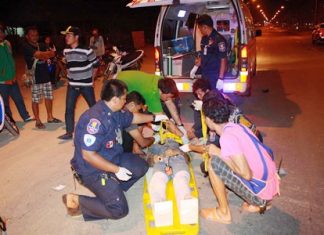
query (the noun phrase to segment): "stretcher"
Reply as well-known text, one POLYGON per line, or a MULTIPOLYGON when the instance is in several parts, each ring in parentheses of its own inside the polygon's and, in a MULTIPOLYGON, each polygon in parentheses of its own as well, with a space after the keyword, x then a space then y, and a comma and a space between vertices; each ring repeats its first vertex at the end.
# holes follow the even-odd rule
POLYGON ((162 121, 161 124, 159 131, 160 139, 160 143, 163 144, 165 143, 166 139, 172 139, 178 143, 181 144, 183 144, 182 138, 179 136, 177 136, 177 135, 170 132, 166 129, 166 122, 164 121, 162 121))
MULTIPOLYGON (((144 182, 143 203, 144 208, 145 222, 146 230, 148 235, 156 235, 177 234, 196 235, 199 231, 199 223, 187 224, 181 223, 180 213, 179 212, 172 180, 169 180, 166 187, 166 202, 170 202, 172 206, 173 214, 173 221, 172 225, 166 226, 157 226, 157 224, 154 216, 153 205, 151 204, 149 191, 148 190, 148 182, 145 176, 144 182)), ((197 213, 198 211, 198 192, 197 188, 193 169, 191 163, 187 164, 189 165, 190 179, 189 186, 191 190, 191 195, 193 199, 197 201, 197 213)), ((182 141, 180 137, 169 132, 165 129, 165 125, 162 121, 159 133, 160 135, 162 145, 167 138, 171 138, 182 145, 182 141)))
MULTIPOLYGON (((200 111, 201 113, 201 117, 202 131, 204 143, 207 143, 207 126, 205 116, 202 110, 200 111)), ((207 152, 203 152, 201 156, 202 156, 204 163, 204 168, 205 172, 208 172, 208 162, 209 156, 207 152)))
MULTIPOLYGON (((168 201, 172 201, 173 207, 173 225, 169 226, 165 226, 159 227, 155 225, 155 220, 152 205, 150 201, 150 196, 148 190, 148 184, 146 178, 144 180, 143 207, 144 206, 145 223, 146 229, 148 235, 156 235, 177 234, 196 235, 199 231, 199 223, 193 224, 181 224, 174 190, 172 180, 167 183, 166 192, 166 197, 168 201)), ((189 169, 191 178, 189 185, 191 189, 192 193, 192 197, 198 199, 198 192, 195 180, 193 169, 191 164, 189 162, 189 169)))

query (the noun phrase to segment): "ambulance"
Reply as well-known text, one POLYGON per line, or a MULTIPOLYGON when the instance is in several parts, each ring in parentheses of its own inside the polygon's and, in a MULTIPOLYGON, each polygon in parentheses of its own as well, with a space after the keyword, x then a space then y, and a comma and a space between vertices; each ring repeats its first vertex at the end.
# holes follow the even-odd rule
POLYGON ((256 73, 256 36, 261 36, 261 31, 254 28, 253 19, 247 6, 240 0, 215 0, 213 1, 201 0, 135 0, 130 3, 126 6, 133 8, 142 7, 161 7, 160 13, 157 19, 154 44, 155 50, 155 73, 160 76, 167 77, 174 79, 180 92, 192 92, 192 85, 195 79, 199 79, 199 74, 191 79, 190 73, 195 63, 195 59, 200 51, 200 43, 202 36, 196 24, 196 19, 203 14, 207 14, 211 16, 213 20, 215 29, 224 36, 227 42, 227 66, 222 89, 224 93, 233 93, 249 95, 251 87, 251 79, 256 73))

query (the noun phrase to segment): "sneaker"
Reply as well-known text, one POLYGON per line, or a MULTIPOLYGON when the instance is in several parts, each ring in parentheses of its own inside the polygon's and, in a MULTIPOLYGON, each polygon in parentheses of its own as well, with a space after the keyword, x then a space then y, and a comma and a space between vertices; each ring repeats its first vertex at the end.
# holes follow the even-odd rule
POLYGON ((58 137, 58 139, 67 140, 69 140, 73 138, 73 134, 71 133, 66 133, 58 137))
POLYGON ((25 123, 32 121, 35 121, 35 118, 29 117, 25 119, 24 120, 25 123))

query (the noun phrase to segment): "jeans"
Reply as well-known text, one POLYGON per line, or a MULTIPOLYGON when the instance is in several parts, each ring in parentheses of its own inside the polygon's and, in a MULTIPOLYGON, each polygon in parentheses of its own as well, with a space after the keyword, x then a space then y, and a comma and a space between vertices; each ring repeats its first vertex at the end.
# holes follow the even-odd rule
POLYGON ((93 86, 77 87, 75 87, 68 85, 66 99, 66 106, 65 115, 66 129, 67 133, 73 133, 74 131, 74 127, 75 123, 74 118, 76 102, 77 102, 77 98, 81 95, 84 97, 89 107, 93 106, 95 103, 95 97, 94 90, 93 86))
POLYGON ((30 116, 25 106, 24 101, 17 83, 15 81, 12 85, 2 84, 0 84, 0 93, 3 99, 5 108, 5 112, 10 116, 12 117, 12 113, 9 104, 9 97, 11 97, 15 104, 20 115, 23 120, 25 120, 30 117, 30 116))

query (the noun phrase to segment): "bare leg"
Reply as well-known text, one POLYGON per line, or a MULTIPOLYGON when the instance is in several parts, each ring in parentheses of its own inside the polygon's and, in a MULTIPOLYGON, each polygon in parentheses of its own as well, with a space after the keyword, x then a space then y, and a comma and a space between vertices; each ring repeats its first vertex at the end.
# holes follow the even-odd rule
POLYGON ((37 123, 41 123, 41 121, 39 115, 39 104, 34 102, 32 102, 32 110, 36 121, 36 125, 37 123))
POLYGON ((220 211, 224 216, 228 217, 228 219, 231 219, 231 215, 228 203, 226 188, 223 182, 215 173, 211 166, 210 161, 209 162, 209 169, 208 169, 210 181, 212 185, 213 190, 218 202, 220 211))
POLYGON ((52 107, 52 100, 50 99, 45 99, 45 104, 47 112, 47 119, 48 121, 53 120, 52 107))
POLYGON ((181 125, 182 123, 178 112, 176 106, 172 100, 168 100, 164 102, 168 109, 173 119, 177 125, 181 125))
POLYGON ((209 161, 209 164, 208 169, 210 181, 215 195, 218 202, 218 208, 202 209, 200 213, 203 217, 208 219, 213 220, 216 222, 227 223, 231 223, 231 216, 230 209, 228 203, 225 185, 224 184, 222 180, 216 175, 211 165, 211 161, 209 161))

